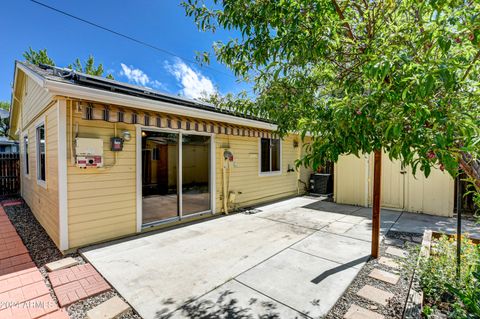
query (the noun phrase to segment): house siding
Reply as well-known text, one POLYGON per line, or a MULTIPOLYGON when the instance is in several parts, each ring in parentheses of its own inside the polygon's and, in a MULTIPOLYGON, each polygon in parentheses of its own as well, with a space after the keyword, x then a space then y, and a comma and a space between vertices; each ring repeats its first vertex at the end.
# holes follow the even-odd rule
POLYGON ((41 114, 43 110, 47 107, 49 103, 52 99, 52 95, 48 91, 36 83, 32 78, 28 77, 24 77, 24 93, 22 97, 23 102, 22 121, 22 126, 25 127, 32 121, 41 114))
MULTIPOLYGON (((42 113, 33 115, 37 119, 23 129, 20 139, 21 151, 21 174, 22 196, 34 215, 58 247, 59 243, 59 215, 58 180, 58 118, 57 113, 58 103, 55 103, 42 113), (39 121, 44 121, 45 125, 46 147, 46 188, 37 183, 36 127, 39 121), (25 174, 25 151, 23 141, 24 135, 28 135, 29 167, 29 173, 27 177, 25 174)), ((40 106, 33 106, 29 105, 28 108, 39 110, 44 109, 40 106)), ((27 104, 35 103, 35 101, 31 100, 27 104)), ((41 101, 41 103, 47 103, 50 101, 41 101)))
POLYGON ((75 106, 72 111, 73 133, 70 124, 70 105, 67 110, 67 167, 68 229, 69 247, 74 248, 101 241, 136 233, 136 150, 135 125, 120 123, 116 124, 117 128, 117 136, 124 130, 128 130, 132 136, 131 140, 124 143, 123 151, 117 153, 117 160, 114 166, 114 153, 110 151, 110 139, 114 134, 114 124, 102 121, 91 121, 83 120, 80 113, 75 112, 75 106), (104 168, 92 169, 81 169, 76 167, 71 159, 71 147, 75 148, 73 134, 78 123, 78 137, 95 138, 102 138, 104 143, 104 168))
POLYGON ((304 186, 298 182, 298 178, 307 183, 311 171, 309 169, 301 168, 292 172, 287 172, 289 166, 295 169, 295 161, 301 156, 302 148, 299 137, 291 135, 282 140, 281 170, 280 174, 267 175, 260 175, 259 162, 259 142, 260 138, 251 137, 219 135, 215 137, 216 151, 216 202, 217 212, 222 211, 223 186, 223 167, 225 164, 223 153, 226 148, 233 153, 234 161, 230 163, 229 191, 234 192, 236 198, 233 204, 234 208, 253 205, 289 196, 298 195, 300 186, 300 193, 303 193, 304 186), (293 146, 294 139, 299 142, 297 147, 293 146))
MULTIPOLYGON (((117 153, 117 163, 111 167, 95 169, 79 169, 70 160, 70 145, 75 132, 71 133, 69 106, 67 110, 67 168, 68 228, 69 248, 75 248, 135 233, 137 229, 136 192, 136 126, 131 124, 117 123, 117 137, 124 130, 131 132, 131 140, 124 143, 124 150, 117 153)), ((259 138, 238 136, 215 135, 215 188, 216 213, 222 213, 222 176, 224 147, 228 145, 236 158, 232 164, 229 189, 237 194, 232 208, 244 207, 289 196, 294 196, 303 191, 304 186, 297 182, 300 177, 307 183, 310 170, 302 169, 292 172, 287 172, 289 163, 292 169, 302 150, 301 141, 297 147, 292 146, 294 139, 298 141, 299 137, 289 136, 282 141, 282 167, 280 175, 263 176, 259 175, 259 138)), ((113 152, 109 151, 110 139, 114 134, 114 124, 103 121, 83 120, 81 114, 73 106, 72 113, 73 130, 78 126, 78 137, 102 138, 104 142, 104 162, 106 166, 112 165, 114 160, 113 152)))

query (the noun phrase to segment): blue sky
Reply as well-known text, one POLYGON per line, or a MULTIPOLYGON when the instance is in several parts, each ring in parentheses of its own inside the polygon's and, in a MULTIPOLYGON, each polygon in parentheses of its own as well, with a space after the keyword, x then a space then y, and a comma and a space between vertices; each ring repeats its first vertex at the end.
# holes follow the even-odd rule
MULTIPOLYGON (((237 83, 231 72, 212 57, 210 67, 222 72, 216 72, 181 59, 154 50, 93 27, 40 6, 28 0, 0 1, 0 100, 10 101, 14 62, 16 59, 23 60, 22 53, 30 47, 34 49, 46 49, 58 66, 66 66, 78 57, 84 61, 91 53, 95 58, 97 63, 103 63, 105 70, 113 74, 117 80, 150 87, 165 92, 195 98, 203 91, 210 92, 217 90, 221 93, 237 92, 248 86, 237 83)), ((126 1, 102 0, 64 1, 40 0, 44 3, 172 52, 186 59, 195 60, 195 51, 212 51, 212 43, 217 40, 225 41, 237 34, 222 31, 214 34, 199 32, 191 18, 186 17, 180 0, 168 0, 150 1, 144 0, 126 1)))

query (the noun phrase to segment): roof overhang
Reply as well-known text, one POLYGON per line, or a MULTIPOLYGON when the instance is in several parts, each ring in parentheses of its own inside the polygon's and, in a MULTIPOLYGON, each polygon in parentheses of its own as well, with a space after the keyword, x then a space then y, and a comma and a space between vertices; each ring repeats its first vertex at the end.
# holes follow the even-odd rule
POLYGON ((54 96, 62 96, 62 97, 78 99, 122 106, 151 111, 196 118, 205 120, 209 120, 267 130, 277 130, 277 125, 269 123, 206 110, 160 101, 108 91, 98 89, 84 86, 47 79, 43 77, 18 62, 17 66, 41 86, 48 90, 54 96))

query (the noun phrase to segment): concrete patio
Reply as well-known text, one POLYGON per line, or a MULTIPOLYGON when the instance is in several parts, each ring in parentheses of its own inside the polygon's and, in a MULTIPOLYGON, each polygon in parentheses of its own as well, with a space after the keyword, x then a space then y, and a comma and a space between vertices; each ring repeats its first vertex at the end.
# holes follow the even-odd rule
MULTIPOLYGON (((301 318, 306 317, 317 318, 326 314, 346 289, 369 257, 371 229, 371 209, 331 203, 310 197, 298 197, 257 208, 254 214, 236 214, 166 231, 151 233, 125 240, 86 249, 82 253, 143 318, 192 318, 206 315, 235 318, 301 318)), ((381 233, 385 234, 389 230, 423 233, 426 228, 441 231, 454 232, 456 220, 446 218, 382 210, 381 233)), ((464 222, 464 231, 479 235, 480 229, 471 222, 464 222)))

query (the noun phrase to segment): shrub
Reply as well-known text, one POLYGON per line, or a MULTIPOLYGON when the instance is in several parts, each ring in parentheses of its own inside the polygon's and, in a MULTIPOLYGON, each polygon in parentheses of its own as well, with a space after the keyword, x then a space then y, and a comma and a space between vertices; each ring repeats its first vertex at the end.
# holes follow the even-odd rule
MULTIPOLYGON (((480 258, 480 248, 465 236, 461 238, 462 242, 461 257, 461 270, 459 278, 457 278, 456 241, 454 237, 443 236, 438 239, 433 240, 429 258, 421 258, 417 270, 420 286, 424 294, 425 316, 433 315, 435 308, 446 314, 451 318, 480 318, 479 314, 474 312, 479 308, 480 286, 478 279, 480 258)), ((415 261, 407 260, 404 266, 409 268, 416 267, 415 261)), ((412 248, 418 254, 418 247, 412 248)))

